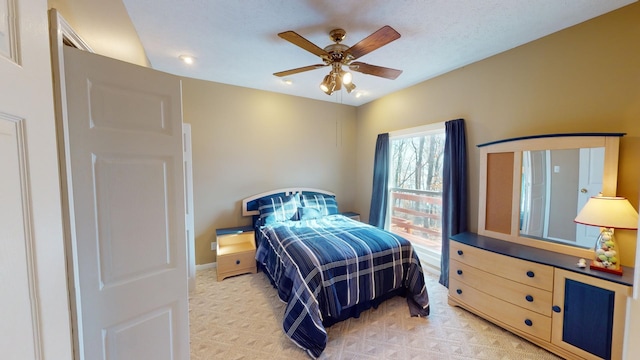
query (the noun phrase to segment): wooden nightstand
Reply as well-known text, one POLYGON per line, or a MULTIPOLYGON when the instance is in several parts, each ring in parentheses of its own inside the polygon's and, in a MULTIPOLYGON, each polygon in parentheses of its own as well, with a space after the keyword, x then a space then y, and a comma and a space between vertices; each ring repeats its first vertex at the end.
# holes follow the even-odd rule
POLYGON ((221 281, 226 278, 231 276, 248 273, 256 273, 257 271, 255 256, 256 248, 254 230, 250 225, 243 227, 220 229, 216 230, 217 244, 217 280, 221 281))
POLYGON ((340 213, 343 215, 357 221, 360 221, 360 214, 355 212, 342 212, 344 213, 340 213))

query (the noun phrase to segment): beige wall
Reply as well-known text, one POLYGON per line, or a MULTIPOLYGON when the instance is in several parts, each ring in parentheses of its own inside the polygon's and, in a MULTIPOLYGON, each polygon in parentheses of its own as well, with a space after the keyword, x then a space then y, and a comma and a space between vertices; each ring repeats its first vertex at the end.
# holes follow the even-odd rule
POLYGON ((184 121, 192 125, 195 230, 196 238, 196 264, 215 262, 215 251, 210 251, 210 243, 215 240, 215 229, 250 224, 250 219, 241 217, 241 200, 252 195, 270 190, 294 186, 326 189, 336 193, 340 211, 353 211, 355 203, 355 125, 356 111, 354 107, 193 79, 183 79, 184 121))
MULTIPOLYGON (((478 199, 478 165, 479 153, 475 145, 506 138, 538 134, 569 132, 627 132, 621 141, 618 195, 628 197, 637 210, 640 175, 640 57, 640 3, 629 6, 517 48, 451 72, 359 107, 357 113, 357 196, 356 209, 367 219, 370 202, 373 156, 377 134, 390 131, 459 118, 465 118, 469 154, 470 228, 477 231, 478 199)), ((617 236, 624 253, 622 259, 623 265, 634 266, 636 231, 618 231, 617 236)))

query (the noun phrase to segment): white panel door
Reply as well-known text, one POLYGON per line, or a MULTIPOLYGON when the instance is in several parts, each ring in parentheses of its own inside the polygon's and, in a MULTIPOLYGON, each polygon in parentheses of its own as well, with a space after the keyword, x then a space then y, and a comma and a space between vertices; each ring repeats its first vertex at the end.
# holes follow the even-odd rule
POLYGON ((25 144, 22 137, 22 120, 9 118, 6 114, 0 114, 0 183, 0 275, 0 285, 2 289, 0 295, 0 349, 12 359, 34 359, 38 350, 32 340, 37 337, 37 316, 34 290, 32 240, 28 235, 28 215, 25 211, 26 201, 26 184, 24 180, 26 173, 24 158, 25 144))
POLYGON ((183 124, 183 163, 185 182, 185 203, 186 213, 185 217, 186 233, 187 247, 188 271, 188 284, 189 292, 194 292, 196 285, 196 272, 195 249, 195 237, 194 216, 193 193, 192 162, 191 124, 183 124))
MULTIPOLYGON (((590 197, 595 196, 602 192, 604 173, 604 160, 605 150, 603 146, 596 148, 584 148, 580 149, 579 161, 578 198, 577 210, 576 215, 580 212, 590 197)), ((590 247, 594 247, 600 231, 599 227, 576 224, 576 244, 581 246, 590 247)))
POLYGON ((70 359, 72 355, 69 307, 61 210, 50 58, 48 39, 47 0, 0 0, 0 356, 3 360, 46 359, 70 359))
POLYGON ((74 271, 76 286, 75 302, 80 352, 83 359, 189 359, 189 349, 187 269, 182 132, 181 86, 177 77, 75 49, 64 47, 64 62, 68 120, 68 157, 71 173, 67 175, 72 186, 69 195, 73 204, 72 239, 74 271))

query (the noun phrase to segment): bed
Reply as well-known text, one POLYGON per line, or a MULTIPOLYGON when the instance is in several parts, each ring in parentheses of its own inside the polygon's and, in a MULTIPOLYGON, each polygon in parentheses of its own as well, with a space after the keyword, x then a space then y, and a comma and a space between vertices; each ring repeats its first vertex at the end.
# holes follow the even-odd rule
POLYGON ((362 311, 378 306, 381 302, 398 295, 406 297, 411 316, 427 316, 429 312, 429 299, 420 262, 410 242, 399 236, 341 215, 334 194, 330 192, 316 189, 296 188, 277 190, 252 196, 243 201, 243 215, 252 216, 257 242, 256 259, 260 267, 277 290, 280 299, 286 303, 282 329, 290 339, 314 358, 319 357, 326 345, 328 338, 326 328, 337 322, 353 317, 358 317, 362 311))

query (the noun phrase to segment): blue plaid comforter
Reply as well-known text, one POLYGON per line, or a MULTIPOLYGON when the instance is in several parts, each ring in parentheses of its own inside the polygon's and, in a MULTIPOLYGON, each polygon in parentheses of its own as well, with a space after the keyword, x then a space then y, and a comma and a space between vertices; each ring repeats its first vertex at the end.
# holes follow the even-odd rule
POLYGON ((259 243, 255 258, 268 273, 278 291, 280 299, 287 303, 284 316, 283 327, 286 335, 313 357, 318 357, 326 347, 327 334, 322 320, 328 317, 339 319, 343 310, 360 303, 373 300, 400 288, 406 289, 408 305, 412 316, 427 316, 429 312, 429 299, 420 262, 409 241, 394 234, 340 215, 330 215, 319 219, 279 222, 261 227, 257 231, 259 243))

